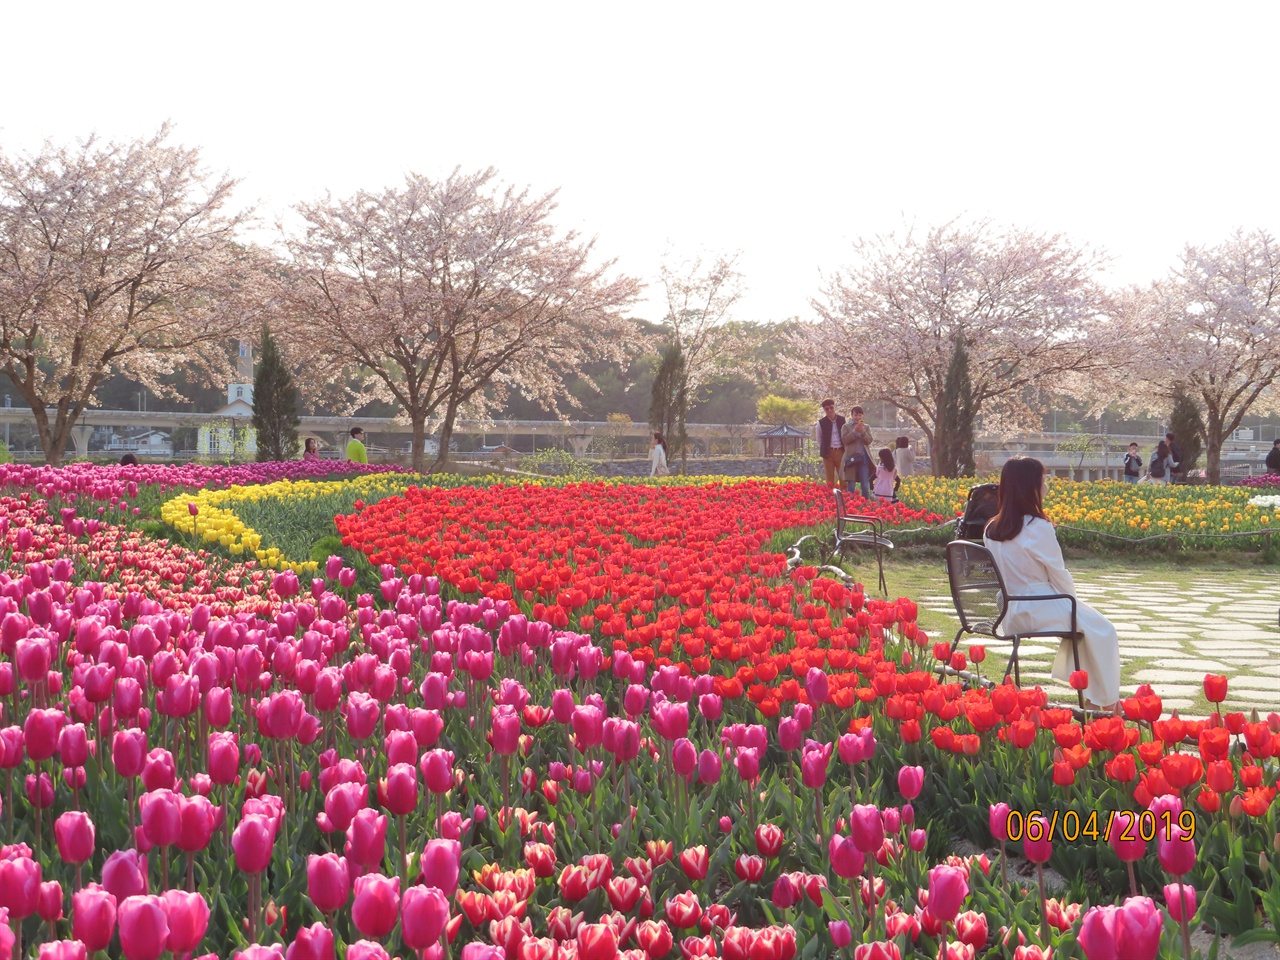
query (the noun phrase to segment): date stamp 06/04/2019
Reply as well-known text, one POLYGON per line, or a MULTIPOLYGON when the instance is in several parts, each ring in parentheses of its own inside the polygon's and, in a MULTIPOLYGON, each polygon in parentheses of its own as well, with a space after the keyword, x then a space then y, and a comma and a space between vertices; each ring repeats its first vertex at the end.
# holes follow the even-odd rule
POLYGON ((1048 812, 1033 810, 1025 814, 1017 810, 1009 810, 1005 816, 1005 833, 1009 841, 1018 842, 1023 840, 1076 843, 1086 839, 1094 842, 1172 840, 1194 841, 1197 819, 1192 811, 1184 810, 1177 814, 1168 810, 1160 811, 1095 810, 1082 813, 1073 810, 1048 812))

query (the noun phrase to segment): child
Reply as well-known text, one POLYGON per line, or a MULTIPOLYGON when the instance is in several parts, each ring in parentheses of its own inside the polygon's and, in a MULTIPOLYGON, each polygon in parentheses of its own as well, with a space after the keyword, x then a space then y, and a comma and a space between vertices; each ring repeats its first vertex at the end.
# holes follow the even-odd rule
POLYGON ((898 471, 899 477, 909 477, 914 475, 915 452, 911 449, 909 437, 901 436, 896 439, 894 455, 898 471))
POLYGON ((874 494, 877 500, 896 501, 895 486, 898 477, 892 452, 889 448, 881 448, 878 455, 880 462, 876 470, 874 485, 874 494))
POLYGON ((1143 472, 1143 463, 1137 442, 1129 444, 1128 451, 1124 458, 1124 482, 1129 483, 1137 483, 1143 472))

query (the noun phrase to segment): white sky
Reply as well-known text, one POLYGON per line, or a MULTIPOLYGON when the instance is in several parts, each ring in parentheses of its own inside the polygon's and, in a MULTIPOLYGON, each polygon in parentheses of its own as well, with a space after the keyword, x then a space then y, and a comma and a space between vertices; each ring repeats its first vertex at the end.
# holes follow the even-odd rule
MULTIPOLYGON (((207 164, 244 179, 236 197, 271 221, 297 200, 395 184, 409 170, 435 176, 494 165, 505 181, 559 192, 558 224, 598 238, 598 250, 632 275, 653 279, 662 255, 741 250, 748 292, 735 315, 755 321, 808 315, 821 275, 848 261, 851 238, 967 215, 1058 233, 1109 251, 1114 283, 1144 282, 1166 271, 1186 242, 1217 243, 1238 226, 1280 231, 1280 2, 1083 2, 694 2, 287 2, 161 2, 0 0, 0 143, 6 151, 35 151, 45 138, 70 142, 93 132, 118 141, 149 135, 167 118, 176 124, 176 141, 201 146, 207 164)), ((661 319, 656 285, 635 315, 661 319)))

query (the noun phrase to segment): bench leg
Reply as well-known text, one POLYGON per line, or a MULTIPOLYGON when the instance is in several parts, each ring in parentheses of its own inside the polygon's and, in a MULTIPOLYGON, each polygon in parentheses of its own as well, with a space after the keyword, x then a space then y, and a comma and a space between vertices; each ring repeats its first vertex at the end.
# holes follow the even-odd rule
POLYGON ((882 595, 887 598, 887 586, 884 574, 882 557, 883 553, 881 545, 877 542, 876 547, 876 554, 879 573, 879 585, 882 595))
POLYGON ((949 657, 955 653, 958 647, 958 645, 965 631, 963 627, 957 632, 957 633, 951 645, 949 653, 949 657))
MULTIPOLYGON (((1073 635, 1070 639, 1072 650, 1074 668, 1077 673, 1080 669, 1080 664, 1078 648, 1078 639, 1073 635)), ((1085 710, 1085 700, 1083 690, 1078 690, 1077 693, 1079 706, 1082 712, 1085 710)))
POLYGON ((1007 683, 1011 671, 1014 675, 1016 687, 1020 688, 1020 671, 1018 659, 1018 649, 1020 642, 1020 636, 1016 635, 1013 638, 1013 645, 1009 660, 1006 669, 1004 679, 1007 683))

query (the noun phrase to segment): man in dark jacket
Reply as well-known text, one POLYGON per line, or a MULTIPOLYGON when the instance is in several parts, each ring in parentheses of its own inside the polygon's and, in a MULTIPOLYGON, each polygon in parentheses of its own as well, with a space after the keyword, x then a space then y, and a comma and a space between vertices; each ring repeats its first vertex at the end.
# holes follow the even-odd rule
POLYGON ((825 415, 817 422, 816 431, 820 454, 824 464, 827 487, 834 489, 840 486, 839 479, 842 474, 843 444, 840 434, 846 419, 837 415, 834 399, 828 398, 823 400, 821 405, 825 415))
POLYGON ((1273 441, 1273 447, 1265 459, 1265 463, 1268 473, 1275 474, 1280 474, 1280 438, 1273 441))

